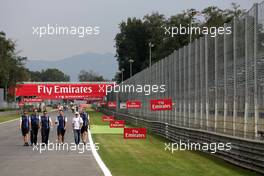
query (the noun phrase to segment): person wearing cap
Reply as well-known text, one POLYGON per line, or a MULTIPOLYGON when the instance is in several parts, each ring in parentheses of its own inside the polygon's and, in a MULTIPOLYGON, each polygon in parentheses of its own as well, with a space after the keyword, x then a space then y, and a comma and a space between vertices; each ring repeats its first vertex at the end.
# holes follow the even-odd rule
POLYGON ((83 124, 81 130, 81 138, 83 143, 86 144, 87 140, 87 136, 88 128, 88 126, 90 130, 89 116, 90 115, 86 113, 84 107, 81 111, 80 115, 83 121, 83 124))
POLYGON ((59 112, 59 116, 57 116, 57 118, 55 122, 56 125, 57 123, 57 129, 58 143, 64 143, 64 137, 66 130, 67 117, 64 114, 63 110, 60 110, 59 112))
POLYGON ((47 111, 45 109, 43 112, 43 116, 42 114, 40 122, 41 130, 42 142, 43 146, 45 143, 47 146, 49 139, 49 134, 51 125, 52 127, 52 122, 51 118, 47 115, 47 111))
POLYGON ((80 142, 80 133, 83 123, 83 121, 81 117, 80 116, 79 112, 75 112, 75 117, 73 117, 72 124, 74 135, 75 144, 78 145, 80 142))
POLYGON ((33 113, 30 117, 30 121, 31 125, 29 126, 31 126, 30 131, 30 137, 31 145, 35 145, 37 144, 37 140, 38 132, 40 125, 40 117, 37 113, 37 109, 35 109, 34 108, 33 113))
POLYGON ((22 133, 24 144, 24 146, 29 146, 28 139, 29 141, 29 137, 30 121, 30 116, 29 118, 28 113, 25 109, 23 112, 23 114, 20 118, 20 123, 19 127, 22 133))

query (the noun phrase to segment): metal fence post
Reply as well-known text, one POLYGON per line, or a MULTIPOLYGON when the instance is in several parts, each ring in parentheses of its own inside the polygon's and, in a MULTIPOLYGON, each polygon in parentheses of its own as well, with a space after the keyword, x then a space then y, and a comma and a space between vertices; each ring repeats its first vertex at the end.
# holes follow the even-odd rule
POLYGON ((187 65, 188 71, 188 127, 191 127, 191 43, 189 43, 188 48, 188 67, 187 65))
POLYGON ((216 35, 214 39, 215 47, 215 59, 214 57, 215 61, 215 76, 214 74, 215 78, 215 109, 214 124, 214 130, 217 131, 217 127, 218 113, 218 35, 216 35))
POLYGON ((195 81, 195 91, 194 89, 195 95, 194 110, 194 127, 197 127, 197 123, 198 111, 197 107, 198 101, 198 89, 199 91, 198 84, 198 39, 195 39, 195 77, 194 75, 195 81))
POLYGON ((258 94, 258 82, 257 65, 257 38, 258 20, 258 4, 254 4, 255 8, 255 12, 254 27, 254 97, 255 111, 254 126, 255 138, 259 137, 258 136, 258 123, 259 117, 258 94))
POLYGON ((206 110, 206 130, 208 130, 209 126, 209 95, 208 90, 209 92, 208 87, 208 35, 205 35, 205 94, 206 110))
POLYGON ((200 126, 201 130, 203 128, 204 110, 204 104, 202 103, 204 103, 203 99, 204 101, 204 96, 203 92, 204 88, 204 72, 203 74, 204 68, 203 70, 204 66, 204 58, 203 54, 204 52, 203 43, 204 45, 203 40, 205 38, 200 38, 200 88, 201 92, 200 107, 200 126))
POLYGON ((180 49, 179 52, 179 63, 178 67, 179 73, 179 125, 182 124, 183 121, 181 120, 183 120, 182 117, 183 116, 182 111, 182 104, 183 100, 182 98, 183 94, 182 89, 182 67, 183 69, 182 64, 182 49, 180 49))
POLYGON ((237 69, 237 60, 236 62, 237 58, 237 53, 236 48, 237 50, 236 37, 237 33, 236 29, 237 31, 236 20, 237 20, 236 17, 234 17, 233 22, 234 23, 233 27, 234 31, 233 40, 233 50, 234 54, 233 57, 233 66, 234 82, 234 93, 233 95, 234 97, 233 101, 234 99, 233 110, 233 115, 232 126, 233 136, 237 135, 236 134, 236 126, 237 110, 237 73, 236 75, 237 69))
MULTIPOLYGON (((224 111, 223 126, 223 132, 226 133, 226 127, 227 111, 227 51, 226 53, 227 49, 226 40, 228 39, 226 39, 227 37, 225 32, 224 35, 224 111)), ((227 26, 225 22, 224 27, 225 29, 227 26)))
POLYGON ((244 138, 246 138, 247 131, 248 117, 248 65, 247 67, 248 63, 248 40, 247 42, 248 34, 248 14, 246 14, 245 19, 245 105, 244 120, 244 124, 243 128, 244 126, 243 132, 244 130, 244 138))

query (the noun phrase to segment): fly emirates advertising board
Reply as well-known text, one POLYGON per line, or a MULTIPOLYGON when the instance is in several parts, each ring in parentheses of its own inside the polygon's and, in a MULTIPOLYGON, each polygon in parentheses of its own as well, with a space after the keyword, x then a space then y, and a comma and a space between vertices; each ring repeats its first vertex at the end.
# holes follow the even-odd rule
POLYGON ((65 98, 65 99, 69 98, 94 97, 103 97, 106 95, 106 91, 108 87, 112 86, 112 84, 96 84, 90 83, 84 84, 80 83, 74 84, 68 83, 70 84, 64 83, 60 84, 60 83, 56 84, 18 84, 16 88, 16 96, 36 96, 45 99, 61 99, 65 98))

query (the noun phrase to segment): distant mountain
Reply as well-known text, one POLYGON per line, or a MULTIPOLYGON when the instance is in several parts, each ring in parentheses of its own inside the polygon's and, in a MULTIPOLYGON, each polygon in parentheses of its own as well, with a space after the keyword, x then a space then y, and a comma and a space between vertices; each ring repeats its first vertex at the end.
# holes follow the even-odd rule
POLYGON ((87 70, 87 71, 91 70, 101 75, 105 78, 110 80, 115 77, 114 76, 118 69, 117 62, 114 56, 114 54, 110 53, 103 54, 91 53, 87 53, 83 54, 77 55, 71 57, 59 60, 54 61, 38 60, 31 60, 29 59, 26 64, 26 67, 33 71, 40 71, 43 69, 51 68, 55 68, 59 69, 65 73, 66 74, 70 76, 72 82, 73 81, 78 81, 78 75, 81 70, 87 70))

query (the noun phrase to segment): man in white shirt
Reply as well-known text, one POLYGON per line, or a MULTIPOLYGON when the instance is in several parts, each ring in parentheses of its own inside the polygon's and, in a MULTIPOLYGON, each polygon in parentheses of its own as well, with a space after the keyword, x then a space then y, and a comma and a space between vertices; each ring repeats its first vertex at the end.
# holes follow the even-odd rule
POLYGON ((79 114, 79 112, 75 112, 75 116, 72 121, 72 124, 74 135, 75 144, 78 145, 80 142, 80 134, 83 123, 83 121, 79 114))

